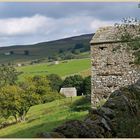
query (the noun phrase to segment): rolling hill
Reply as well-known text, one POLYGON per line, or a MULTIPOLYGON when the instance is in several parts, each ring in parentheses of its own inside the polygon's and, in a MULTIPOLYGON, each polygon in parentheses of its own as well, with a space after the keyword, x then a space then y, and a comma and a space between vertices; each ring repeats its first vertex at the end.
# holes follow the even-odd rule
MULTIPOLYGON (((30 109, 27 115, 26 120, 25 122, 15 124, 2 129, 0 129, 0 138, 32 138, 36 137, 38 133, 43 132, 51 132, 52 130, 53 129, 62 124, 63 122, 74 119, 83 119, 88 113, 88 109, 90 106, 90 102, 79 96, 80 97, 74 97, 71 101, 71 98, 65 98, 60 100, 56 100, 52 102, 44 104, 36 105, 30 108, 30 109), (81 109, 80 112, 75 110, 80 109, 81 109)), ((12 121, 12 119, 8 121, 12 121)))
POLYGON ((40 61, 44 59, 48 59, 53 56, 54 57, 55 55, 58 59, 60 57, 62 58, 65 54, 65 56, 70 54, 69 53, 73 52, 74 56, 78 57, 78 56, 83 58, 89 56, 89 54, 85 55, 82 56, 82 53, 85 52, 89 52, 89 43, 93 35, 94 34, 88 34, 84 35, 78 36, 62 39, 53 41, 45 42, 29 45, 19 45, 4 47, 0 47, 0 63, 19 63, 26 62, 34 60, 39 59, 40 61), (24 53, 28 51, 28 55, 24 53), (78 50, 78 54, 77 52, 78 50))

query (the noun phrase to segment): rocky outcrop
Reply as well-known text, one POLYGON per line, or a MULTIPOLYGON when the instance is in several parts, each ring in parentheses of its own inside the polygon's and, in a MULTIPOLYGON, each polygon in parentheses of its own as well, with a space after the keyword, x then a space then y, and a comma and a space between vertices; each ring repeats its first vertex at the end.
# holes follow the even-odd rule
POLYGON ((140 80, 139 80, 134 84, 121 88, 120 89, 113 92, 103 106, 97 109, 92 109, 89 111, 89 115, 87 117, 84 121, 75 120, 69 121, 58 127, 53 131, 63 135, 67 138, 82 138, 80 137, 87 138, 99 138, 120 137, 140 137, 139 130, 140 132, 140 80))

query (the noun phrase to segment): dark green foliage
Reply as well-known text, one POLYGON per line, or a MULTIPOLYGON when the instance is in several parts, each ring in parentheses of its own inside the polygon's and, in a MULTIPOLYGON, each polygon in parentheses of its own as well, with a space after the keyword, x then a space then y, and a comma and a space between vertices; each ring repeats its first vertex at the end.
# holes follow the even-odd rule
POLYGON ((50 62, 52 61, 56 61, 60 58, 55 54, 53 55, 48 57, 48 58, 50 62))
POLYGON ((72 50, 72 53, 75 54, 79 54, 80 52, 80 50, 72 50))
POLYGON ((57 93, 59 92, 54 92, 52 93, 47 93, 46 96, 45 94, 43 98, 44 102, 44 103, 51 102, 55 100, 57 100, 65 98, 65 96, 61 94, 57 93))
POLYGON ((82 43, 77 43, 73 49, 72 48, 72 53, 77 54, 81 53, 82 52, 86 52, 90 50, 89 44, 88 46, 86 43, 86 45, 82 43))
POLYGON ((64 57, 63 58, 64 60, 73 59, 75 58, 75 55, 73 53, 69 52, 68 53, 64 53, 64 57))
POLYGON ((61 77, 56 74, 49 74, 51 75, 47 75, 47 79, 50 81, 50 85, 51 87, 54 91, 58 91, 58 93, 62 85, 62 81, 63 82, 61 78, 61 77))
POLYGON ((83 80, 82 76, 78 75, 76 75, 72 76, 66 77, 64 81, 63 82, 62 87, 75 87, 77 89, 77 93, 78 95, 82 95, 83 91, 83 80))
POLYGON ((83 91, 84 95, 89 95, 90 97, 91 93, 91 76, 87 76, 89 77, 85 77, 85 79, 83 81, 83 91))
POLYGON ((60 98, 64 97, 56 91, 53 91, 51 87, 50 86, 49 81, 46 77, 42 76, 34 76, 33 78, 29 77, 24 82, 20 83, 20 85, 22 88, 22 89, 31 91, 37 94, 38 96, 39 94, 40 99, 39 99, 41 103, 44 103, 52 101, 59 98, 60 98))
POLYGON ((77 94, 79 95, 83 95, 81 94, 86 95, 88 96, 86 97, 90 97, 91 93, 91 76, 86 77, 84 78, 80 75, 73 75, 75 76, 70 76, 65 78, 62 84, 62 87, 75 87, 77 90, 77 94))
POLYGON ((59 53, 64 53, 64 50, 63 49, 59 49, 59 53))
POLYGON ((14 53, 14 51, 10 51, 10 54, 13 55, 14 53))
POLYGON ((29 55, 29 51, 28 50, 24 50, 24 55, 29 55))
POLYGON ((84 45, 81 43, 77 43, 74 48, 75 49, 79 49, 84 48, 84 45))
POLYGON ((85 111, 90 109, 90 107, 91 103, 84 95, 81 99, 76 101, 72 103, 71 108, 73 111, 85 111))

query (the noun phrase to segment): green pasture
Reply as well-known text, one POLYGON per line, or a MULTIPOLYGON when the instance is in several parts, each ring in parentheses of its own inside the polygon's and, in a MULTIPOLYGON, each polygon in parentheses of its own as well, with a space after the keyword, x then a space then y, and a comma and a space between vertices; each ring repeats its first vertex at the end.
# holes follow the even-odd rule
POLYGON ((20 76, 21 80, 22 79, 27 76, 42 75, 54 74, 58 74, 59 76, 64 77, 68 75, 70 75, 82 73, 85 71, 90 71, 90 66, 91 68, 90 63, 91 63, 89 58, 85 58, 87 59, 76 59, 72 60, 60 61, 59 64, 53 64, 53 62, 51 63, 46 63, 31 65, 26 66, 18 67, 17 68, 18 71, 23 72, 20 76))

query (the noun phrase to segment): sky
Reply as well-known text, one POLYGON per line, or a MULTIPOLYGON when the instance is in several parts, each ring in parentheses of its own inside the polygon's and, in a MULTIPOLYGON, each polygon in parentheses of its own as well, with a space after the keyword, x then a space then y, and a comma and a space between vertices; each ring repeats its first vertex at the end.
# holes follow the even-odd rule
POLYGON ((83 34, 95 33, 98 28, 104 26, 112 25, 121 21, 125 17, 135 17, 140 18, 140 8, 138 8, 138 3, 134 2, 123 2, 119 3, 115 2, 114 3, 106 2, 102 3, 92 2, 77 3, 51 2, 53 3, 47 2, 42 3, 36 2, 38 3, 32 2, 4 2, 0 2, 0 47, 8 46, 13 45, 17 45, 32 44, 40 42, 55 40, 68 37, 75 36, 83 34))

